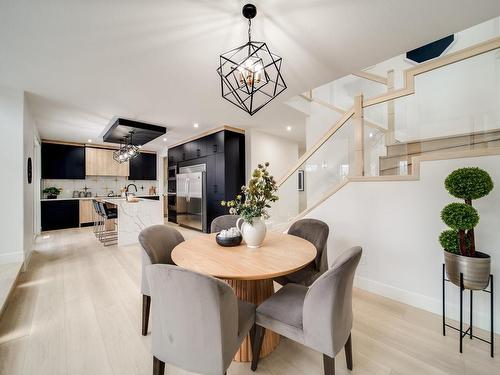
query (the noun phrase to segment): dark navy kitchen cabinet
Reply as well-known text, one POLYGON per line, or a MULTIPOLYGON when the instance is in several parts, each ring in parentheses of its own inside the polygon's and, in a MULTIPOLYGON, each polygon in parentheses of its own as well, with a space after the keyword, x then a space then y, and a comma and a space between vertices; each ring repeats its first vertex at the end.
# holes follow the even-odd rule
POLYGON ((221 131, 207 136, 205 139, 206 147, 206 154, 208 155, 213 154, 220 153, 224 152, 225 137, 226 133, 230 133, 226 131, 221 131))
POLYGON ((143 152, 129 161, 129 180, 157 180, 157 158, 156 154, 148 153, 143 152))
POLYGON ((72 228, 79 227, 79 200, 75 199, 71 200, 61 200, 55 199, 53 200, 46 200, 41 202, 41 223, 42 231, 72 228))
MULTIPOLYGON (((222 130, 198 139, 179 145, 168 150, 168 161, 169 169, 178 172, 183 167, 201 164, 205 164, 206 178, 205 195, 207 211, 206 216, 207 220, 206 227, 209 228, 212 220, 217 217, 227 213, 227 208, 220 205, 221 200, 231 200, 241 191, 241 186, 245 184, 245 139, 244 134, 228 130, 222 130)), ((175 181, 169 181, 169 221, 176 222, 175 214, 176 188, 175 181)))
POLYGON ((85 147, 72 145, 63 144, 47 143, 43 142, 41 150, 42 168, 42 179, 85 179, 85 147))

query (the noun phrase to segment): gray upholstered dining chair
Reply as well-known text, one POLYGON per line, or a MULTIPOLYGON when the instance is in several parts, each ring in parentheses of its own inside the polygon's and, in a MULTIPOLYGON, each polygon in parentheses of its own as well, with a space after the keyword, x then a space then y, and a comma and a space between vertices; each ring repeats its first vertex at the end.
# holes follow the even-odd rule
POLYGON ((236 221, 241 217, 238 215, 224 215, 217 217, 212 221, 211 225, 210 232, 213 233, 219 232, 223 230, 233 228, 231 227, 236 227, 236 221))
POLYGON ((353 247, 340 255, 336 260, 332 268, 319 277, 309 288, 302 285, 290 283, 286 285, 259 306, 256 312, 256 330, 253 348, 253 357, 251 369, 256 371, 265 329, 269 329, 322 353, 325 375, 335 375, 335 356, 345 346, 347 368, 352 371, 352 351, 351 332, 353 320, 352 305, 352 292, 354 275, 362 253, 361 247, 353 247))
POLYGON ((210 276, 190 271, 186 269, 169 265, 158 264, 147 267, 147 274, 151 289, 153 302, 152 309, 152 320, 154 327, 152 334, 153 375, 164 375, 165 362, 189 371, 209 375, 224 375, 243 340, 250 332, 252 343, 255 318, 255 305, 245 301, 238 300, 232 288, 226 283, 210 276))
POLYGON ((275 279, 275 281, 282 285, 293 283, 309 286, 328 269, 327 252, 327 242, 329 234, 329 228, 327 224, 322 221, 315 219, 301 219, 292 224, 288 231, 288 234, 303 238, 310 242, 316 247, 317 253, 314 262, 302 269, 289 275, 282 276, 275 279))
POLYGON ((151 303, 151 298, 150 289, 145 270, 147 266, 158 263, 163 264, 173 264, 171 257, 172 250, 180 243, 184 241, 184 238, 180 232, 174 228, 164 225, 153 225, 142 230, 139 235, 138 239, 142 249, 142 274, 141 291, 143 296, 142 313, 142 335, 147 335, 148 329, 149 315, 151 303))

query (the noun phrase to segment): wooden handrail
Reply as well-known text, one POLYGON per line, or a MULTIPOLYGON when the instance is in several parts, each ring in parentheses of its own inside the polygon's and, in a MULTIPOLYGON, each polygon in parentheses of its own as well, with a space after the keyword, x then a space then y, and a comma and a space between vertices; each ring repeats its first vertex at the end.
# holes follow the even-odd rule
MULTIPOLYGON (((347 111, 343 109, 335 106, 327 102, 320 99, 317 99, 313 97, 308 97, 307 95, 301 94, 299 96, 312 103, 316 103, 334 111, 340 114, 343 114, 347 111)), ((365 125, 381 132, 387 132, 387 129, 383 127, 382 126, 364 119, 364 123, 365 125)))
POLYGON ((382 84, 387 85, 387 78, 376 74, 365 71, 358 71, 360 72, 352 73, 352 74, 357 77, 365 79, 378 83, 382 84))
POLYGON ((321 105, 338 113, 344 114, 346 111, 343 109, 335 106, 323 100, 312 97, 312 95, 309 97, 303 94, 300 95, 300 96, 305 99, 309 101, 309 102, 313 102, 321 105))
POLYGON ((310 150, 306 151, 293 167, 280 179, 278 183, 278 188, 296 171, 327 141, 332 136, 354 115, 354 109, 352 108, 343 114, 344 115, 336 122, 332 128, 320 138, 310 150))

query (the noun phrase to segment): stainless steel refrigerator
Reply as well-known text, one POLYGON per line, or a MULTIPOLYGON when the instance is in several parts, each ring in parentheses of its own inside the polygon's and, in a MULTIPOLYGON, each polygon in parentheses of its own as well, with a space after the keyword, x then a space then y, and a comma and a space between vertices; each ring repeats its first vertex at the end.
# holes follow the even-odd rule
POLYGON ((187 167, 181 167, 176 177, 177 199, 176 207, 177 211, 177 222, 179 225, 202 231, 207 233, 206 182, 206 168, 205 163, 187 167))

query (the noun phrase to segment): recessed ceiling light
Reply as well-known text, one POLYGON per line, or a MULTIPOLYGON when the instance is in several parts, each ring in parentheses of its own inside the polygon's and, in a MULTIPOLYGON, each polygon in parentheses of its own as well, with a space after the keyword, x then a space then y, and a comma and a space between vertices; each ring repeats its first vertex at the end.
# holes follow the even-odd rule
POLYGON ((372 138, 373 137, 373 133, 371 131, 369 134, 369 138, 372 138))
POLYGON ((193 124, 194 128, 199 128, 199 124, 197 123, 195 123, 193 124))
POLYGON ((88 143, 92 143, 92 139, 88 139, 88 143))
POLYGON ((287 131, 291 131, 292 129, 292 127, 291 126, 287 126, 286 129, 287 131))
POLYGON ((166 136, 164 139, 163 137, 163 141, 166 142, 167 140, 166 136))

